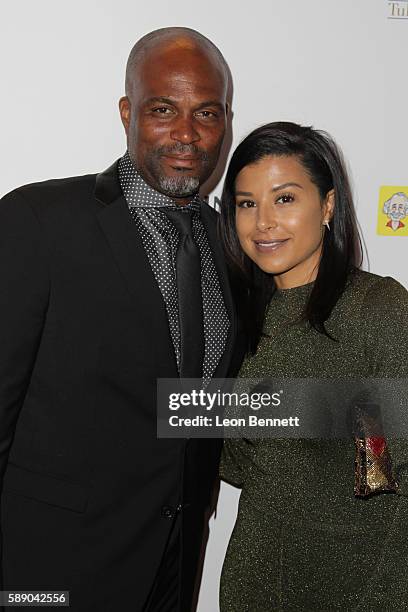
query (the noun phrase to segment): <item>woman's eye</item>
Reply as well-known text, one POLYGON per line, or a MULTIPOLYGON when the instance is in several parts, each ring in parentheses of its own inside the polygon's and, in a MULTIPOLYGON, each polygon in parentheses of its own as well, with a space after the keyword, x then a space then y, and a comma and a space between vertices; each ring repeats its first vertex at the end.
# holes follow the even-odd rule
POLYGON ((291 194, 282 194, 276 201, 276 202, 282 204, 286 204, 290 203, 294 201, 294 196, 291 194))
POLYGON ((250 200, 243 200, 237 202, 237 206, 241 208, 251 208, 255 206, 255 202, 250 200))

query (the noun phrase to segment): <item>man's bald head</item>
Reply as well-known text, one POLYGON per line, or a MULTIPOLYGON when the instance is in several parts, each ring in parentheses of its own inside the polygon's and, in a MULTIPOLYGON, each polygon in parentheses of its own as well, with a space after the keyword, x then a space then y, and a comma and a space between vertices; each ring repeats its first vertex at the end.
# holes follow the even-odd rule
POLYGON ((213 43, 196 31, 180 27, 159 29, 148 34, 138 41, 131 51, 126 70, 126 95, 119 102, 121 117, 126 131, 129 154, 135 167, 147 183, 158 191, 176 199, 181 204, 186 203, 209 177, 216 166, 225 132, 228 107, 229 70, 221 53, 213 43))
POLYGON ((229 69, 225 60, 221 52, 216 45, 203 35, 197 31, 193 29, 185 27, 168 27, 155 30, 147 34, 136 42, 131 51, 127 62, 125 86, 126 90, 126 95, 130 96, 134 85, 138 78, 138 69, 148 58, 150 52, 159 49, 163 51, 178 48, 187 52, 193 52, 200 53, 204 55, 217 66, 223 75, 226 83, 228 82, 229 69))

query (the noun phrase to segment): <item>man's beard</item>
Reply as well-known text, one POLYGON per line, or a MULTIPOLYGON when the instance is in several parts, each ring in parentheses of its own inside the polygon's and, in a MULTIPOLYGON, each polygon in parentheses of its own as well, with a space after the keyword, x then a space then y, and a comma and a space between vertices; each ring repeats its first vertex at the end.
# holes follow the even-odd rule
POLYGON ((161 192, 170 197, 187 197, 194 194, 198 191, 200 185, 200 181, 199 177, 193 176, 183 176, 182 172, 180 172, 180 176, 169 177, 164 175, 158 176, 158 182, 161 192))
POLYGON ((179 175, 168 176, 163 173, 160 161, 163 155, 191 155, 203 162, 206 166, 209 161, 209 155, 194 145, 186 145, 176 144, 172 146, 165 146, 159 147, 150 153, 148 161, 151 173, 156 179, 161 192, 170 197, 187 197, 196 194, 201 184, 201 176, 188 176, 182 168, 177 171, 179 175))

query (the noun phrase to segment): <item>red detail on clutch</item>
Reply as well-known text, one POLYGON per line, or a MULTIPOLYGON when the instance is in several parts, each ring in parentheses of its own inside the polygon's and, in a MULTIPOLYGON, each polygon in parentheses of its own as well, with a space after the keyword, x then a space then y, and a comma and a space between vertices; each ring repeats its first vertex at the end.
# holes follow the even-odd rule
POLYGON ((378 457, 383 453, 386 446, 386 441, 384 437, 379 437, 375 436, 377 437, 370 437, 366 438, 366 446, 378 457))

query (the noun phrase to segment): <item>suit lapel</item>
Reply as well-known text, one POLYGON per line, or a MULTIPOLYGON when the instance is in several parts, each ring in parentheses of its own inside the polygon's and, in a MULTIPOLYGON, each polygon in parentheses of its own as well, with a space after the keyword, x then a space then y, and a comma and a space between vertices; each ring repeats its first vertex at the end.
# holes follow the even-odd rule
POLYGON ((139 232, 135 223, 131 217, 127 203, 122 193, 118 177, 117 162, 112 166, 96 177, 95 197, 99 205, 96 215, 100 226, 106 238, 118 268, 123 277, 128 290, 135 303, 135 311, 141 308, 154 308, 157 313, 157 331, 167 329, 166 337, 161 336, 160 341, 167 342, 169 349, 169 355, 173 355, 175 365, 176 362, 168 325, 167 315, 163 298, 153 273, 139 232))
POLYGON ((132 296, 138 300, 141 292, 151 292, 151 298, 158 303, 163 303, 160 291, 154 278, 142 240, 135 224, 130 215, 127 203, 121 191, 117 173, 117 162, 107 170, 96 177, 95 197, 101 205, 97 213, 97 219, 106 237, 118 267, 124 278, 128 289, 132 296))
POLYGON ((230 327, 227 340, 226 347, 213 376, 215 378, 223 378, 227 375, 235 342, 236 332, 236 317, 234 304, 230 288, 228 273, 223 252, 220 243, 217 231, 217 214, 207 203, 202 203, 201 208, 201 218, 207 234, 209 245, 212 251, 225 304, 230 322, 230 327))
POLYGON ((152 292, 152 298, 157 302, 161 295, 153 274, 139 233, 135 224, 130 215, 125 198, 121 196, 107 206, 98 211, 97 216, 98 221, 107 239, 117 265, 125 280, 128 289, 132 296, 138 300, 141 292, 152 292))

